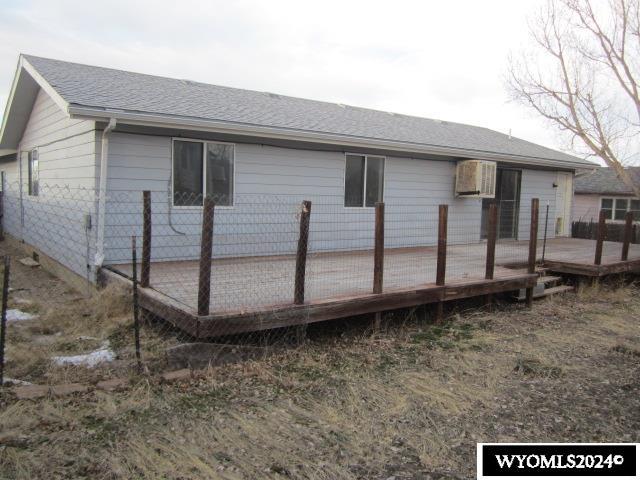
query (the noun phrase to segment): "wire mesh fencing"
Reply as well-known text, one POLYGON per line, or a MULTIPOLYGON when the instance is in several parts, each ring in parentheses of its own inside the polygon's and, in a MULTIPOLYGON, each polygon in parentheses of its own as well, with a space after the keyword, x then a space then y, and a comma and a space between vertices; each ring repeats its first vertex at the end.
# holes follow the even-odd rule
MULTIPOLYGON (((198 344, 197 349, 212 351, 202 343, 217 344, 219 358, 250 355, 253 347, 298 340, 313 308, 330 306, 326 318, 346 317, 349 311, 337 309, 347 302, 366 302, 375 296, 506 279, 531 272, 552 234, 553 217, 537 210, 530 201, 503 203, 490 200, 458 199, 445 206, 401 196, 371 207, 346 208, 343 199, 335 196, 287 194, 254 195, 236 193, 231 205, 229 199, 163 191, 109 190, 102 213, 99 191, 42 184, 37 195, 29 195, 18 185, 5 185, 3 196, 3 227, 7 236, 27 247, 35 259, 65 269, 92 315, 70 321, 36 326, 31 333, 64 330, 64 348, 36 348, 26 329, 8 333, 7 344, 38 351, 39 363, 30 369, 12 368, 16 360, 8 361, 8 375, 27 377, 49 360, 98 352, 97 358, 118 359, 123 367, 137 371, 140 358, 145 367, 160 368, 176 356, 183 343, 198 344), (118 322, 108 322, 109 308, 97 298, 93 287, 103 276, 137 289, 138 321, 134 325, 130 307, 130 292, 118 322), (220 345, 242 345, 248 349, 231 352, 220 345), (538 240, 532 255, 531 234, 538 240), (96 340, 77 340, 87 336, 96 340)), ((9 358, 20 356, 9 346, 9 358)))
MULTIPOLYGON (((311 197, 307 204, 300 196, 274 195, 237 195, 233 207, 215 207, 215 198, 211 198, 212 209, 203 208, 207 199, 182 199, 181 204, 199 205, 194 207, 172 207, 164 192, 150 192, 145 204, 141 192, 121 192, 109 201, 106 256, 109 268, 131 276, 130 236, 144 237, 145 216, 150 226, 148 262, 140 265, 142 286, 155 290, 189 311, 202 315, 243 312, 273 308, 294 303, 301 217, 308 213, 308 235, 306 248, 304 301, 311 302, 369 294, 373 292, 376 236, 376 208, 345 208, 341 200, 334 197, 311 197), (208 302, 203 297, 202 283, 207 284, 208 302), (202 239, 208 238, 211 248, 202 249, 202 239), (203 252, 211 255, 202 261, 203 252)), ((400 290, 436 283, 439 212, 437 205, 384 204, 383 254, 384 291, 400 290)), ((463 205, 450 207, 447 228, 447 282, 484 278, 486 265, 486 241, 480 234, 481 215, 477 208, 463 205)), ((528 238, 522 241, 509 238, 502 248, 498 263, 526 263, 528 254, 528 238)), ((137 258, 144 258, 144 242, 138 242, 137 258)))
MULTIPOLYGON (((10 183, 3 186, 3 228, 5 233, 24 244, 29 246, 36 261, 41 252, 56 262, 70 270, 78 280, 84 281, 85 286, 95 283, 95 265, 96 243, 94 221, 97 208, 97 197, 94 188, 71 188, 67 186, 40 184, 37 191, 28 192, 18 183, 10 183)), ((75 282, 76 287, 84 282, 75 282)), ((87 289, 83 287, 83 293, 88 293, 87 289)))

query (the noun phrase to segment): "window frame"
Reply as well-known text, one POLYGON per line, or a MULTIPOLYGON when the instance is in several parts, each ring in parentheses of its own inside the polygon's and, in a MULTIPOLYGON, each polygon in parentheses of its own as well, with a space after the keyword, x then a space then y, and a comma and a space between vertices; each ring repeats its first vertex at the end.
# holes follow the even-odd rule
POLYGON ((375 209, 375 206, 366 206, 367 190, 367 179, 368 157, 374 157, 382 159, 382 170, 383 174, 382 189, 382 197, 381 202, 384 202, 386 190, 386 167, 387 157, 383 155, 361 153, 349 152, 344 152, 343 181, 343 193, 342 191, 343 205, 343 209, 355 209, 359 210, 364 209, 375 209), (365 158, 364 170, 363 199, 363 206, 345 206, 346 198, 346 180, 347 158, 349 155, 356 156, 360 156, 365 158))
MULTIPOLYGON (((627 202, 627 207, 625 212, 634 211, 640 211, 631 209, 631 205, 633 200, 639 200, 634 197, 612 196, 601 196, 599 199, 599 206, 598 213, 603 210, 602 205, 603 200, 611 200, 612 204, 611 208, 605 208, 604 210, 611 210, 611 219, 605 219, 606 222, 615 222, 622 223, 625 221, 624 219, 620 220, 615 219, 615 215, 617 208, 617 201, 622 200, 627 202)), ((633 222, 640 222, 640 220, 635 220, 634 218, 633 222)))
POLYGON ((40 164, 39 151, 38 147, 34 147, 27 152, 27 195, 31 197, 39 197, 39 178, 40 164), (33 185, 33 165, 32 167, 34 153, 36 155, 36 159, 38 163, 38 166, 36 174, 37 178, 37 186, 34 190, 33 185))
POLYGON ((228 142, 204 140, 192 138, 172 137, 171 146, 171 208, 181 210, 202 209, 204 205, 175 205, 174 180, 175 169, 174 154, 174 145, 175 141, 199 143, 202 145, 202 152, 203 168, 202 183, 203 199, 206 195, 207 165, 207 144, 213 144, 230 145, 233 147, 232 162, 233 166, 232 185, 232 192, 231 205, 220 205, 216 204, 215 209, 231 209, 235 208, 236 185, 236 143, 228 142))

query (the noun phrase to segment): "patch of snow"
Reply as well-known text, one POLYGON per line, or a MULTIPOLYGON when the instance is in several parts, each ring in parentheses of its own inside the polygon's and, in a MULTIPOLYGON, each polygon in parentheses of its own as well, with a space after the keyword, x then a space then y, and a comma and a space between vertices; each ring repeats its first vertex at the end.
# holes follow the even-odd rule
POLYGON ((115 354, 109 347, 109 343, 105 342, 100 349, 91 352, 87 354, 83 354, 71 356, 55 356, 52 360, 57 365, 83 365, 92 368, 101 363, 115 361, 115 354))
POLYGON ((14 322, 19 321, 32 320, 36 318, 36 316, 32 314, 22 311, 18 309, 7 309, 6 316, 7 322, 14 322))
POLYGON ((8 385, 24 385, 22 386, 32 385, 32 383, 27 381, 16 379, 8 378, 4 378, 3 380, 3 384, 8 385))
POLYGON ((14 297, 12 302, 23 305, 29 305, 34 303, 30 300, 22 298, 16 297, 14 297))
POLYGON ((90 336, 89 336, 82 335, 77 337, 77 340, 84 341, 97 341, 98 339, 98 338, 90 336))
POLYGON ((21 259, 20 258, 19 262, 24 265, 30 267, 35 267, 40 266, 39 262, 38 262, 34 259, 30 257, 26 257, 21 259))

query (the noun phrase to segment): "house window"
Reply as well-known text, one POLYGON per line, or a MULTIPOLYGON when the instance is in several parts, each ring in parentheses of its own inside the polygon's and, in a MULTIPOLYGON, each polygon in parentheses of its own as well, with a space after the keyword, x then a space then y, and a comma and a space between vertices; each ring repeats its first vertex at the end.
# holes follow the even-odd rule
POLYGON ((633 217, 634 221, 640 221, 640 200, 635 199, 617 198, 601 198, 601 209, 604 213, 606 220, 616 220, 620 221, 625 219, 627 211, 633 212, 633 217))
POLYGON ((32 196, 37 196, 39 193, 39 169, 38 150, 34 149, 28 152, 28 194, 32 196))
POLYGON ((624 220, 626 213, 628 209, 628 205, 629 203, 627 199, 615 199, 614 220, 624 220))
POLYGON ((632 211, 633 215, 633 220, 636 221, 640 221, 640 200, 635 199, 631 199, 633 200, 630 200, 630 211, 632 211))
POLYGON ((234 145, 212 142, 204 142, 175 139, 173 143, 173 199, 174 206, 202 206, 204 196, 211 196, 216 204, 220 206, 233 206, 234 170, 234 145))
POLYGON ((361 155, 347 154, 345 168, 345 188, 344 207, 374 207, 375 203, 383 201, 384 172, 384 157, 365 155, 361 155))

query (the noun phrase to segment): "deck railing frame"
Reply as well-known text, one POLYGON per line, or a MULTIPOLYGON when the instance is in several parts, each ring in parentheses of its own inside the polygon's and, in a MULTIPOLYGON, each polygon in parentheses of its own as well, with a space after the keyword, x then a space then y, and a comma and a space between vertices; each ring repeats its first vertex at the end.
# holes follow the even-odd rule
POLYGON ((299 235, 297 247, 294 286, 294 304, 300 305, 304 303, 305 297, 305 284, 306 266, 308 247, 310 222, 310 218, 312 205, 311 201, 306 200, 301 203, 300 212, 299 235))
POLYGON ((595 253, 594 262, 595 265, 601 265, 602 261, 603 247, 604 240, 606 236, 606 219, 604 210, 601 210, 599 216, 598 228, 597 233, 595 253))
POLYGON ((210 309, 211 275, 214 221, 215 203, 213 197, 207 196, 204 200, 202 219, 201 248, 200 251, 198 293, 198 315, 209 315, 210 309))
POLYGON ((150 286, 151 254, 152 228, 152 217, 151 192, 147 190, 148 191, 143 191, 143 228, 142 251, 141 268, 140 287, 146 288, 150 286))

